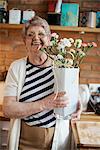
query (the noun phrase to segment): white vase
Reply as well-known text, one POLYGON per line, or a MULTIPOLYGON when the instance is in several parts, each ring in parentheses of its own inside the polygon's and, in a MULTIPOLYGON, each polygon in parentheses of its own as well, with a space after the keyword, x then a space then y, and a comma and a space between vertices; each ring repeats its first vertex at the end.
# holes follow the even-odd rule
POLYGON ((55 82, 54 88, 56 93, 57 92, 61 92, 64 91, 68 94, 69 98, 69 106, 62 108, 56 108, 54 111, 55 115, 60 118, 67 119, 76 111, 77 107, 78 98, 79 92, 79 68, 56 68, 55 66, 54 70, 55 82))
POLYGON ((61 12, 61 8, 62 0, 58 0, 57 5, 56 3, 55 11, 56 13, 60 13, 61 12))

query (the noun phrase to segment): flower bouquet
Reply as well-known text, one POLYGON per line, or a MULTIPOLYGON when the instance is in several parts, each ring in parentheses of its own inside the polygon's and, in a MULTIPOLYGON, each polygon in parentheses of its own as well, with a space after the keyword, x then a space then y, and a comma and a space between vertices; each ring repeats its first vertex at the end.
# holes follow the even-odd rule
POLYGON ((64 119, 69 117, 73 113, 76 111, 77 107, 78 97, 79 93, 78 88, 79 90, 79 68, 81 63, 83 59, 87 54, 87 53, 91 48, 96 47, 97 47, 97 44, 95 42, 87 43, 82 43, 84 42, 80 39, 66 38, 64 38, 60 39, 58 34, 56 33, 52 33, 51 38, 50 44, 48 47, 40 49, 49 56, 53 61, 53 66, 55 81, 55 89, 56 95, 58 92, 65 91, 69 95, 70 101, 69 106, 64 108, 59 108, 55 109, 55 112, 56 116, 59 116, 64 119))
POLYGON ((51 35, 50 46, 40 49, 43 51, 53 60, 55 65, 59 67, 68 68, 78 68, 80 65, 83 59, 87 54, 87 53, 91 48, 96 47, 97 47, 97 44, 95 42, 87 43, 83 43, 82 39, 75 39, 75 40, 72 38, 65 38, 59 39, 59 35, 56 33, 52 33, 51 35))

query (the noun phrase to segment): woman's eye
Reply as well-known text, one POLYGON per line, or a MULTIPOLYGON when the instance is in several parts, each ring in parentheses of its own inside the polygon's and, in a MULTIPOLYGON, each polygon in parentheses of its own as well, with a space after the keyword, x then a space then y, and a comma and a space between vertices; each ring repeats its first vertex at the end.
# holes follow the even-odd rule
POLYGON ((40 36, 44 37, 46 35, 43 33, 39 33, 39 37, 40 36))
MULTIPOLYGON (((33 34, 29 33, 28 35, 27 33, 27 37, 31 38, 35 38, 36 36, 35 34, 33 34)), ((42 38, 46 35, 44 33, 40 33, 37 35, 39 37, 42 38)))
POLYGON ((26 35, 29 37, 30 37, 34 36, 31 34, 26 35))

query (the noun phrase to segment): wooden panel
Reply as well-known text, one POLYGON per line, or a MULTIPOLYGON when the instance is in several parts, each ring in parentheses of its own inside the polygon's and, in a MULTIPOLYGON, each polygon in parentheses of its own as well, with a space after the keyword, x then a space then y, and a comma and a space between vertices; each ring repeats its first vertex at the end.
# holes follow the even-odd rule
POLYGON ((77 121, 76 124, 78 134, 80 143, 81 144, 84 146, 91 147, 100 147, 100 122, 85 121, 77 121))
MULTIPOLYGON (((83 147, 82 143, 81 145, 80 143, 78 134, 76 126, 76 123, 72 121, 71 120, 71 125, 74 138, 76 146, 81 150, 96 150, 97 148, 92 149, 94 148, 91 148, 83 147)), ((93 114, 95 113, 89 112, 91 113, 86 112, 86 113, 81 114, 81 119, 79 120, 84 121, 88 121, 86 122, 91 121, 100 122, 100 116, 93 114)), ((99 147, 98 150, 100 149, 99 147)))
MULTIPOLYGON (((7 144, 8 138, 8 134, 10 122, 9 121, 5 121, 1 120, 1 117, 0 119, 0 137, 1 135, 0 140, 1 138, 0 145, 0 150, 7 150, 7 144)), ((5 118, 5 120, 6 120, 6 119, 5 118)))

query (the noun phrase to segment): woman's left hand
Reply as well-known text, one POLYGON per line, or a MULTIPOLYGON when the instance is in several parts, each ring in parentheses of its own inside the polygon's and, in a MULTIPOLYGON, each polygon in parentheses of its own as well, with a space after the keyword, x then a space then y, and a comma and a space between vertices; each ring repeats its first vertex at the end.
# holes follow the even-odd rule
POLYGON ((72 120, 71 118, 71 120, 74 122, 78 120, 80 120, 80 116, 82 112, 82 105, 80 101, 78 101, 77 108, 76 112, 71 115, 72 120))

